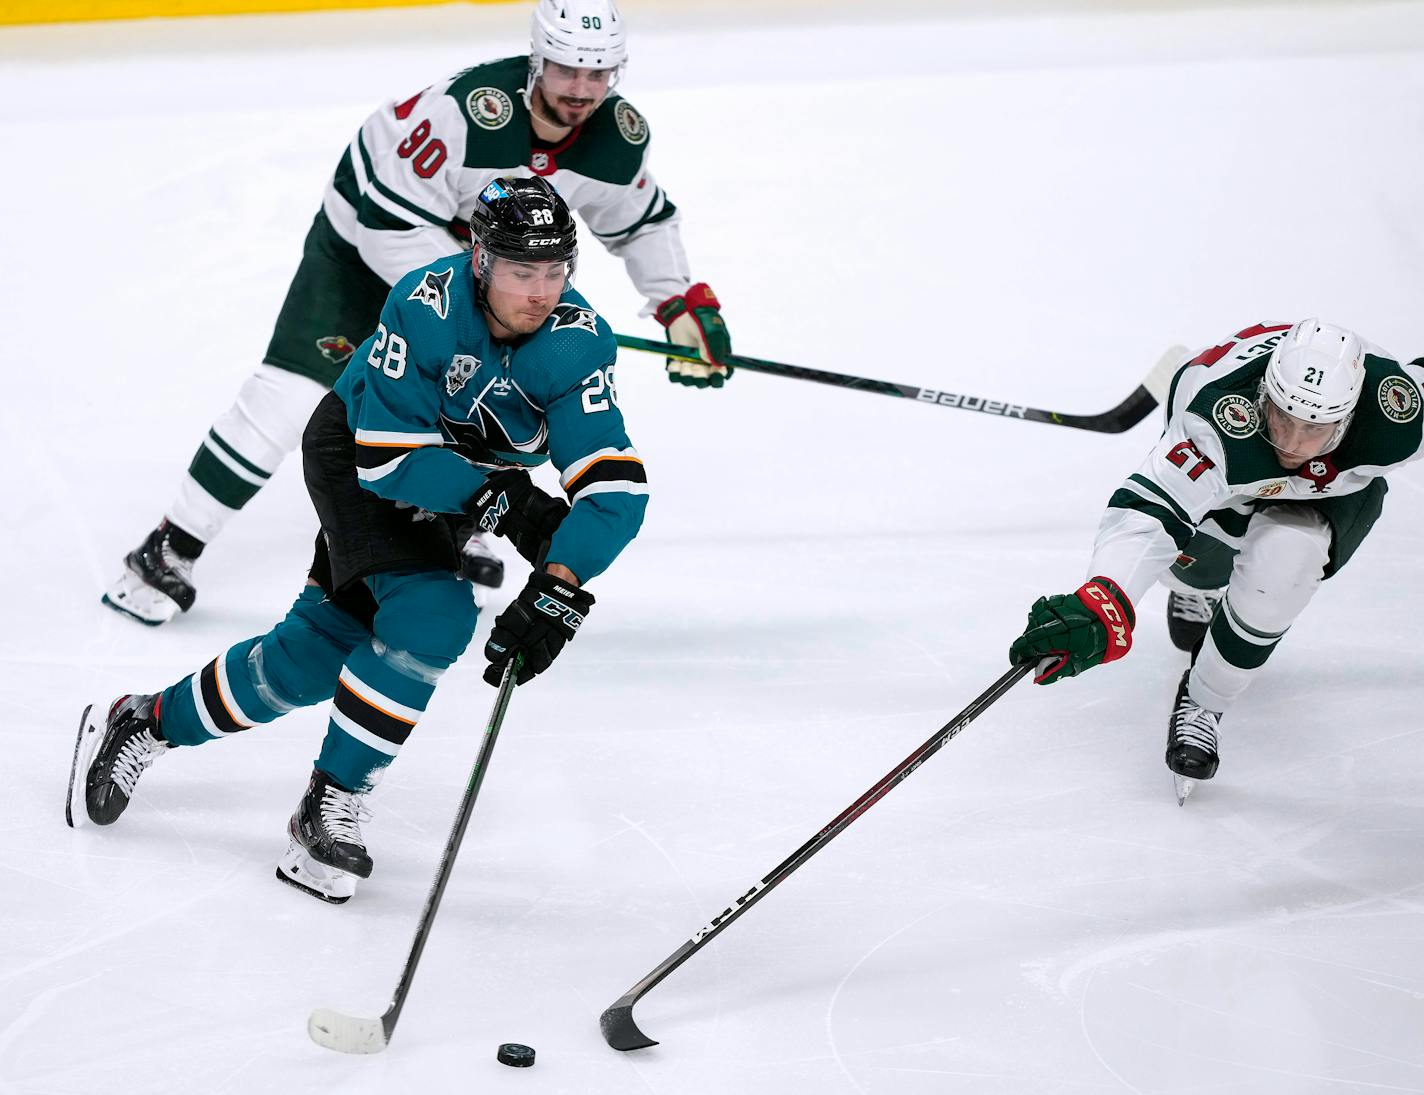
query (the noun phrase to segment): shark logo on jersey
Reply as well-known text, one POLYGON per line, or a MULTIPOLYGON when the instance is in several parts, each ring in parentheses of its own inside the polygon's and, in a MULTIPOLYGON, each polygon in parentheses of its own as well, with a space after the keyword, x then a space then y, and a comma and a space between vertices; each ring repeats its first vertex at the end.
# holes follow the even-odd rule
POLYGON ((321 338, 315 341, 315 345, 327 359, 338 365, 344 365, 354 353, 356 348, 344 335, 335 335, 321 338))
POLYGON ((428 304, 441 320, 447 319, 449 303, 449 287, 453 278, 453 267, 440 272, 427 271, 422 280, 406 299, 428 304))
POLYGON ((464 387, 482 364, 478 358, 468 355, 455 355, 447 369, 444 375, 445 388, 447 395, 453 397, 464 387))
POLYGON ((597 334, 596 314, 593 310, 570 303, 557 304, 552 313, 551 332, 567 328, 584 330, 592 334, 597 334))

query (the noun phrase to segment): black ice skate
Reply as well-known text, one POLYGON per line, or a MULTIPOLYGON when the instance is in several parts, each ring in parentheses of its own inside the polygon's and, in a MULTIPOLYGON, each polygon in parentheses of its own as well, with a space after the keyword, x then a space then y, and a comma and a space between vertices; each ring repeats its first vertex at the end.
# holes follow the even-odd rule
POLYGON ((485 534, 476 533, 468 537, 461 548, 461 561, 460 574, 478 585, 493 588, 501 587, 504 575, 504 562, 488 545, 485 534))
POLYGON ((1170 591, 1167 606, 1167 620, 1169 637, 1176 648, 1189 653, 1203 640, 1223 594, 1220 590, 1203 591, 1195 590, 1188 593, 1170 591))
POLYGON ((1218 728, 1221 715, 1201 707, 1192 700, 1188 691, 1189 669, 1181 678, 1169 726, 1169 734, 1165 758, 1167 766, 1173 772, 1178 802, 1182 806, 1198 780, 1211 780, 1218 768, 1218 728))
POLYGON ((344 903, 354 895, 357 879, 368 878, 374 865, 366 850, 359 823, 370 818, 360 795, 340 789, 324 773, 314 771, 305 794, 289 824, 290 846, 277 866, 277 878, 327 902, 344 903))
POLYGON ((147 625, 156 626, 166 622, 180 611, 186 612, 192 607, 196 595, 192 580, 193 565, 203 548, 203 543, 165 519, 140 546, 126 556, 124 572, 102 597, 104 604, 147 625))
POLYGON ((65 821, 73 829, 87 824, 108 825, 117 820, 128 806, 138 779, 150 764, 171 747, 161 736, 153 708, 155 696, 149 695, 130 695, 121 697, 110 705, 90 704, 81 717, 71 769, 65 821))

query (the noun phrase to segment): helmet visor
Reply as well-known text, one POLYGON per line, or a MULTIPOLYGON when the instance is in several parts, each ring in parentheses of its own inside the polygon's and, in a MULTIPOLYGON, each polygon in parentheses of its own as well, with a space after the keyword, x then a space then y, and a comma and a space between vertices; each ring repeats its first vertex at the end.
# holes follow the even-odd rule
POLYGON ((1322 455, 1334 448, 1347 422, 1311 422, 1295 417, 1279 407, 1270 397, 1261 400, 1267 438, 1283 460, 1300 463, 1322 455))
POLYGON ((572 284, 576 261, 575 257, 565 261, 529 261, 490 255, 482 249, 479 260, 479 278, 490 288, 502 293, 522 295, 530 298, 557 297, 572 284))

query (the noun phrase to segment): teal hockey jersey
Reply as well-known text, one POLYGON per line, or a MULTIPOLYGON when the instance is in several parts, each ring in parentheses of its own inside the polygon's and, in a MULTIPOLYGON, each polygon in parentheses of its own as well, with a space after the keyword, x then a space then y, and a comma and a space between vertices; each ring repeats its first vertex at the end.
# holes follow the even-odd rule
POLYGON ((467 252, 426 265, 403 276, 388 295, 377 330, 361 344, 335 385, 356 443, 356 471, 361 487, 385 499, 440 513, 458 513, 494 468, 533 467, 552 459, 572 508, 552 541, 546 561, 566 566, 584 583, 604 571, 639 531, 647 503, 646 472, 626 433, 614 381, 616 343, 608 325, 573 288, 566 289, 548 320, 533 334, 505 344, 494 339, 476 302, 471 257, 467 252))

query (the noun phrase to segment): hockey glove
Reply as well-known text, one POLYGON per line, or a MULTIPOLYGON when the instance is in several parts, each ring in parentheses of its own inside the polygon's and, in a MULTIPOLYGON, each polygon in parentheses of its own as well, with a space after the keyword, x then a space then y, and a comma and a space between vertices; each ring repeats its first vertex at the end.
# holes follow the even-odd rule
POLYGON ((1113 661, 1126 655, 1131 647, 1135 612, 1127 595, 1110 579, 1096 576, 1073 593, 1040 597, 1029 610, 1026 631, 1010 645, 1009 657, 1012 664, 1038 663, 1035 684, 1050 684, 1105 662, 1113 661))
POLYGON ((567 642, 576 635, 595 599, 591 594, 545 572, 535 571, 530 577, 523 590, 496 619, 485 647, 485 656, 492 663, 483 674, 486 683, 498 686, 506 664, 518 652, 524 652, 524 661, 516 679, 520 686, 549 667, 567 642))
POLYGON ((538 555, 543 545, 551 539, 570 507, 562 500, 549 495, 534 485, 526 472, 502 468, 488 474, 485 484, 464 504, 464 512, 470 516, 479 531, 501 535, 509 539, 521 556, 533 565, 539 565, 538 555))
POLYGON ((730 337, 720 311, 720 305, 714 293, 706 283, 697 283, 681 294, 669 298, 656 307, 655 318, 666 330, 669 343, 696 347, 703 360, 699 363, 667 359, 666 366, 670 381, 700 388, 721 387, 732 374, 732 366, 725 361, 731 353, 730 337))

